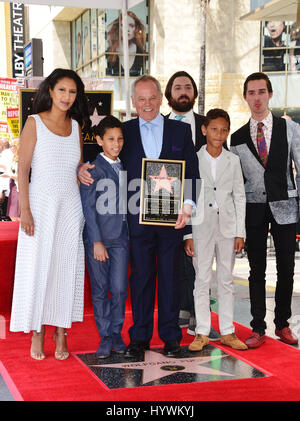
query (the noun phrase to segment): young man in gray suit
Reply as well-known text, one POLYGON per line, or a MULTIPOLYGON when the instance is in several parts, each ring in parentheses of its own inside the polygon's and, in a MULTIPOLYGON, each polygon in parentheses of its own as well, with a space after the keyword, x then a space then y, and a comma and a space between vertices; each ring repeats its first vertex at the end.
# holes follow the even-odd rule
POLYGON ((248 104, 251 112, 251 117, 248 123, 235 132, 231 139, 231 151, 239 155, 245 183, 246 201, 246 228, 247 250, 250 267, 249 283, 252 320, 251 325, 253 332, 245 342, 249 348, 256 348, 262 345, 265 341, 266 322, 265 283, 267 239, 269 228, 273 238, 276 252, 277 278, 275 297, 275 334, 284 342, 290 344, 297 344, 298 340, 290 330, 288 320, 291 316, 291 303, 293 288, 294 262, 296 237, 296 225, 299 219, 300 163, 300 127, 297 123, 274 116, 269 110, 268 106, 273 94, 271 82, 266 74, 260 72, 249 75, 244 84, 244 98, 248 104), (296 173, 296 185, 293 174, 293 166, 296 173))

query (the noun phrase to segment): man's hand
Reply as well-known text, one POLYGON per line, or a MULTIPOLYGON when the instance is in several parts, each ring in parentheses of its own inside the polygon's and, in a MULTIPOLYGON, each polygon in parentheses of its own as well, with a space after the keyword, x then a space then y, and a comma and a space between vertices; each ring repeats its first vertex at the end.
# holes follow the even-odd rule
POLYGON ((95 260, 98 260, 104 262, 108 259, 109 259, 109 257, 106 249, 102 242, 94 242, 94 256, 95 260))
POLYGON ((235 240, 235 242, 234 249, 236 253, 240 253, 243 250, 244 246, 244 239, 240 237, 236 237, 235 240))
POLYGON ((186 239, 184 243, 184 249, 187 255, 191 257, 195 257, 196 255, 194 249, 194 244, 193 239, 186 239))
POLYGON ((81 183, 88 186, 92 184, 94 181, 90 174, 89 169, 93 169, 95 166, 88 163, 83 163, 85 164, 81 164, 78 171, 78 178, 81 183))
POLYGON ((180 229, 184 228, 189 221, 191 216, 192 210, 192 205, 188 204, 184 204, 183 207, 179 213, 176 223, 175 227, 174 228, 176 229, 180 229))

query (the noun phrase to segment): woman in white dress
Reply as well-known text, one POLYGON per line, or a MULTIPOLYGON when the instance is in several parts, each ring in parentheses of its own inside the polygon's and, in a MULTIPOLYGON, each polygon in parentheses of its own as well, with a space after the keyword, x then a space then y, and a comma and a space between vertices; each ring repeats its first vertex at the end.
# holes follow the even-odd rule
POLYGON ((30 354, 33 359, 41 360, 45 358, 44 347, 45 325, 56 326, 53 338, 56 344, 55 357, 61 361, 69 357, 66 339, 66 328, 70 328, 73 322, 83 320, 84 274, 84 255, 82 239, 82 231, 84 222, 77 178, 77 167, 82 161, 82 143, 80 126, 89 122, 88 108, 83 83, 78 75, 73 70, 56 69, 41 84, 34 101, 34 115, 28 117, 23 129, 20 140, 18 175, 20 208, 20 228, 18 242, 10 330, 28 333, 33 331, 30 354))

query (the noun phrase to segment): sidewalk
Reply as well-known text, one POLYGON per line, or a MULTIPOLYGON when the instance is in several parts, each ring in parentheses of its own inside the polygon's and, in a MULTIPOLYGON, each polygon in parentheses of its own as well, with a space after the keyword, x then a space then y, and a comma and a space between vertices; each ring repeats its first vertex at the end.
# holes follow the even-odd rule
MULTIPOLYGON (((249 265, 247 257, 236 258, 235 265, 233 273, 235 286, 235 301, 234 320, 246 326, 250 327, 251 316, 250 312, 249 285, 248 281, 249 271, 249 265)), ((275 328, 273 321, 274 317, 274 301, 276 281, 277 278, 276 263, 275 257, 272 253, 268 253, 266 283, 267 284, 266 299, 267 312, 266 317, 267 328, 266 333, 270 337, 278 339, 274 332, 275 328)), ((296 252, 294 283, 294 289, 292 303, 292 316, 290 320, 290 327, 296 336, 300 339, 300 252, 296 252)), ((213 299, 217 299, 216 286, 214 279, 211 285, 211 294, 213 299)), ((218 307, 217 302, 212 306, 212 310, 217 312, 218 307)), ((297 347, 300 349, 300 343, 297 347)))

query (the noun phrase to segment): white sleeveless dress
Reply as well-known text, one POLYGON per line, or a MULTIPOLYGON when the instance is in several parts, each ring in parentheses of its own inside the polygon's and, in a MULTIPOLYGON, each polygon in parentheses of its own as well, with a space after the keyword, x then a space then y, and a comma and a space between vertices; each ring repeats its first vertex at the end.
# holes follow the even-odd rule
POLYGON ((18 240, 10 330, 29 332, 33 330, 40 331, 42 325, 51 325, 70 329, 72 322, 83 321, 84 275, 84 250, 82 236, 84 221, 76 171, 80 158, 80 147, 78 123, 72 119, 72 134, 66 138, 54 134, 47 128, 38 115, 32 115, 36 122, 37 138, 31 166, 31 181, 29 185, 29 197, 31 210, 34 221, 34 236, 27 236, 20 228, 18 240))

